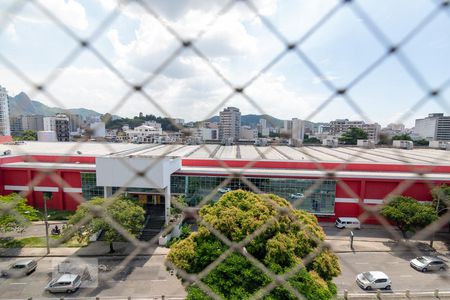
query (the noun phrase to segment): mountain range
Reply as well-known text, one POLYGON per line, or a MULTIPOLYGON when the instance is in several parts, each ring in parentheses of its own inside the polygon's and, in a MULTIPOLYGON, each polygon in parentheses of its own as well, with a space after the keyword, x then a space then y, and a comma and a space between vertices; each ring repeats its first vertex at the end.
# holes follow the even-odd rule
MULTIPOLYGON (((26 93, 22 92, 13 97, 8 96, 10 111, 10 116, 29 115, 33 115, 53 116, 57 113, 62 113, 75 114, 80 115, 84 120, 88 117, 97 117, 103 114, 93 110, 82 108, 76 108, 64 109, 56 107, 50 107, 36 100, 31 100, 26 93)), ((250 114, 241 116, 241 126, 249 126, 255 129, 260 120, 261 119, 266 119, 268 127, 282 128, 284 125, 284 120, 265 114, 261 115, 250 114)), ((316 123, 305 121, 305 127, 311 128, 323 123, 316 123)), ((206 121, 219 123, 219 116, 215 116, 206 121)), ((118 116, 113 116, 113 120, 122 118, 118 116)))
POLYGON ((57 113, 61 113, 78 114, 83 118, 90 117, 97 117, 103 114, 93 110, 82 108, 78 108, 64 109, 56 107, 50 107, 40 102, 35 100, 31 100, 28 95, 22 92, 13 97, 8 96, 10 112, 10 116, 29 115, 33 115, 53 116, 57 113))

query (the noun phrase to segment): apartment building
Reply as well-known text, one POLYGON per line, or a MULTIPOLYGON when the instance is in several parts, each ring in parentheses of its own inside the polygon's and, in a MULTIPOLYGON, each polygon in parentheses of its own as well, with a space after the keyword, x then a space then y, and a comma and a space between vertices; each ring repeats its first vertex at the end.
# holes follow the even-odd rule
POLYGON ((5 136, 10 136, 11 134, 10 126, 9 109, 9 105, 7 91, 4 87, 0 86, 0 135, 5 136))
POLYGON ((442 113, 430 113, 427 118, 420 119, 416 119, 415 122, 414 133, 419 137, 430 141, 434 140, 441 141, 446 141, 450 140, 450 116, 446 116, 442 113))
POLYGON ((219 126, 219 139, 223 142, 237 142, 240 136, 241 118, 241 114, 238 108, 232 107, 226 107, 219 115, 220 119, 219 126))
POLYGON ((375 143, 378 142, 381 129, 381 127, 378 123, 368 124, 363 121, 351 121, 347 119, 336 119, 335 121, 331 121, 329 129, 330 135, 335 136, 340 136, 346 132, 352 127, 357 128, 364 130, 368 135, 368 140, 373 140, 375 143))

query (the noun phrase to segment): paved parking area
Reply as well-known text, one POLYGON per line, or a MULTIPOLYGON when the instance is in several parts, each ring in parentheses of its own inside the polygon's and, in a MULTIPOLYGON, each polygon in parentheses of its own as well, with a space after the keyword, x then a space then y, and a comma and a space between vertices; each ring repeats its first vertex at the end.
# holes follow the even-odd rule
MULTIPOLYGON (((351 293, 360 293, 365 292, 355 283, 356 274, 367 271, 382 271, 388 275, 392 281, 392 291, 382 291, 386 293, 399 292, 403 292, 408 289, 412 291, 430 292, 439 289, 443 291, 450 291, 450 271, 440 272, 433 272, 423 273, 416 270, 409 266, 409 261, 416 256, 410 252, 401 252, 397 253, 389 252, 380 252, 376 253, 370 252, 358 252, 354 253, 338 253, 342 274, 334 280, 338 287, 338 293, 342 294, 346 288, 351 293)), ((450 260, 447 256, 447 261, 450 260)))
MULTIPOLYGON (((123 269, 110 279, 110 274, 111 270, 115 270, 123 258, 107 257, 99 258, 99 264, 107 266, 108 271, 98 273, 98 283, 95 287, 81 288, 73 294, 64 294, 64 298, 71 298, 105 296, 123 297, 125 298, 129 296, 137 297, 154 298, 159 299, 163 294, 168 299, 183 299, 186 294, 184 288, 179 280, 173 275, 169 273, 164 265, 165 255, 154 255, 150 257, 141 256, 134 259, 123 269)), ((50 280, 55 269, 53 258, 44 258, 39 261, 37 270, 28 276, 20 278, 0 278, 0 299, 26 299, 30 297, 37 298, 58 298, 62 295, 48 293, 43 290, 50 280)), ((0 267, 2 269, 14 261, 14 260, 2 258, 0 261, 0 267)))

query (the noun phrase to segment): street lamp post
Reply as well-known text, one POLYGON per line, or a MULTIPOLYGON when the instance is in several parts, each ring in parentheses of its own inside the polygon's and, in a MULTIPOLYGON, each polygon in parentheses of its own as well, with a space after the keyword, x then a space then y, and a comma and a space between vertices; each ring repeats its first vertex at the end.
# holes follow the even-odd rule
POLYGON ((47 255, 50 254, 49 240, 48 225, 48 221, 47 204, 47 197, 44 196, 44 219, 46 234, 46 241, 47 255))
MULTIPOLYGON (((44 214, 37 210, 37 211, 43 218, 44 223, 45 227, 46 237, 46 243, 47 255, 50 254, 49 238, 48 229, 49 228, 48 221, 47 203, 47 199, 48 198, 44 197, 44 214)), ((30 213, 30 211, 26 211, 25 213, 30 213)))
MULTIPOLYGON (((437 208, 437 215, 439 216, 440 213, 444 211, 449 209, 449 207, 445 207, 439 210, 438 209, 438 205, 437 208)), ((432 237, 430 241, 430 247, 434 247, 433 246, 435 235, 435 231, 433 231, 432 237)), ((439 206, 439 201, 438 204, 439 206)))

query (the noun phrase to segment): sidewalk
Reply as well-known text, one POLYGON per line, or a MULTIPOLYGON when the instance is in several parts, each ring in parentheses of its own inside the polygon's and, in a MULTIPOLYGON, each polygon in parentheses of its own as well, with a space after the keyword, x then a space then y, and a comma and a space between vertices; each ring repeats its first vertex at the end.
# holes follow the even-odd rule
MULTIPOLYGON (((115 242, 114 245, 115 253, 109 253, 109 243, 100 241, 89 244, 87 247, 80 248, 74 247, 66 247, 50 248, 50 253, 48 256, 46 248, 0 248, 0 257, 41 257, 45 256, 50 257, 64 257, 73 256, 88 257, 111 256, 111 257, 118 256, 129 256, 136 248, 132 245, 125 242, 115 242)), ((170 249, 163 247, 152 247, 138 254, 139 256, 154 255, 167 255, 170 249)))
POLYGON ((350 242, 348 238, 346 239, 327 239, 326 241, 333 251, 337 253, 354 252, 410 252, 416 250, 422 252, 437 252, 446 256, 450 255, 450 252, 447 245, 441 241, 435 241, 432 249, 427 241, 409 241, 401 242, 390 240, 381 241, 378 239, 370 241, 371 240, 365 240, 361 241, 355 238, 353 244, 353 249, 350 248, 350 242))

